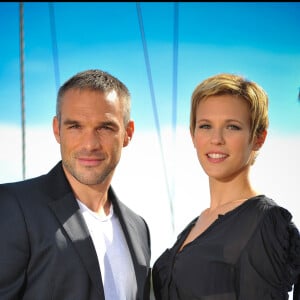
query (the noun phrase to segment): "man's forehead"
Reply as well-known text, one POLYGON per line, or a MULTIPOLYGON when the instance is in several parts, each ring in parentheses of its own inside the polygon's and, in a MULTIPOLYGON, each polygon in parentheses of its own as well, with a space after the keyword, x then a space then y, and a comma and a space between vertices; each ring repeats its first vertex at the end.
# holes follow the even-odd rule
POLYGON ((106 99, 109 101, 114 101, 118 100, 118 96, 116 91, 114 90, 111 91, 106 94, 106 99))

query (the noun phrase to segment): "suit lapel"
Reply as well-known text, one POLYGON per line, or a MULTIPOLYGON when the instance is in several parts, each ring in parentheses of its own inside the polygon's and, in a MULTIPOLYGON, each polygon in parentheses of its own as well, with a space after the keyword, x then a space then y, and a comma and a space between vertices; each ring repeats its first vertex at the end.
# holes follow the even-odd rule
MULTIPOLYGON (((137 224, 130 217, 126 215, 126 218, 124 218, 125 227, 123 227, 129 248, 132 255, 136 276, 138 287, 138 292, 139 299, 143 299, 143 295, 145 279, 147 276, 147 259, 146 257, 147 253, 146 249, 147 245, 144 244, 146 239, 145 240, 141 240, 139 235, 137 231, 137 224), (128 231, 128 239, 127 237, 127 233, 128 231)), ((150 262, 150 257, 149 260, 150 262)))
POLYGON ((63 174, 62 168, 56 166, 53 170, 49 177, 50 181, 57 181, 57 184, 53 184, 48 186, 55 186, 60 188, 51 191, 53 201, 48 204, 66 232, 75 248, 80 258, 85 266, 90 277, 99 292, 99 299, 104 299, 104 293, 100 269, 96 252, 86 224, 80 212, 80 209, 75 199, 67 181, 63 174))
POLYGON ((129 248, 132 258, 136 275, 138 287, 139 294, 137 299, 143 299, 143 295, 145 278, 147 275, 147 261, 150 261, 150 254, 147 249, 148 249, 148 245, 146 243, 147 239, 146 235, 142 240, 143 233, 137 231, 141 228, 134 218, 132 212, 124 205, 119 201, 111 187, 109 190, 109 198, 112 202, 114 206, 114 210, 118 216, 121 225, 129 248))

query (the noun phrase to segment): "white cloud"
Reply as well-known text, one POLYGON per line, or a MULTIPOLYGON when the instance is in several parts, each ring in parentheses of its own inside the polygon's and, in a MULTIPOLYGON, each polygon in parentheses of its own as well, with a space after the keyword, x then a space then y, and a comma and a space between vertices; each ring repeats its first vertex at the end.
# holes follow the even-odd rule
MULTIPOLYGON (((26 178, 29 178, 40 175, 49 171, 60 158, 59 147, 52 133, 52 126, 38 126, 36 127, 30 127, 26 128, 25 137, 25 172, 26 178)), ((22 180, 22 170, 23 166, 22 157, 22 136, 21 127, 13 126, 4 124, 0 124, 0 139, 2 142, 0 149, 0 183, 11 181, 22 180)))
MULTIPOLYGON (((155 131, 136 131, 131 143, 123 151, 122 158, 114 176, 113 185, 120 199, 130 207, 145 218, 150 228, 152 244, 152 260, 154 261, 161 252, 172 244, 176 236, 190 220, 198 215, 203 209, 209 205, 209 195, 207 178, 200 166, 190 139, 188 128, 177 128, 176 143, 172 142, 173 138, 171 129, 167 128, 162 131, 162 144, 164 148, 165 168, 163 166, 160 145, 155 131), (172 195, 175 227, 173 232, 171 219, 169 195, 172 195), (166 188, 165 170, 167 174, 170 191, 166 188)), ((276 136, 269 134, 266 142, 252 169, 252 178, 254 185, 261 191, 292 212, 296 224, 300 226, 300 211, 298 207, 299 198, 298 193, 300 158, 298 154, 300 150, 300 136, 276 136)), ((53 135, 51 126, 47 127, 29 127, 26 131, 26 177, 30 178, 48 172, 60 159, 59 147, 53 135)), ((0 149, 0 182, 22 180, 22 153, 21 132, 20 128, 1 124, 0 129, 0 138, 2 142, 0 149)))

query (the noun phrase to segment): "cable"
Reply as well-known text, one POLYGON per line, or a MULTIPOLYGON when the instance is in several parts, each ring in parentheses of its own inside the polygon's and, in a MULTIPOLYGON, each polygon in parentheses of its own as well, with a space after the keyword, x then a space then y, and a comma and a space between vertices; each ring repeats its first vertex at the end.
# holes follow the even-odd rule
POLYGON ((166 168, 163 150, 161 134, 159 120, 156 103, 153 85, 150 65, 145 35, 144 31, 142 14, 140 4, 139 2, 136 2, 137 11, 142 41, 145 61, 148 78, 151 97, 152 103, 153 112, 155 121, 156 129, 158 137, 160 149, 162 160, 164 175, 166 184, 170 207, 171 217, 172 228, 174 232, 174 221, 173 204, 169 186, 166 168))
POLYGON ((178 15, 179 11, 177 2, 175 2, 174 5, 174 25, 173 48, 173 79, 172 102, 172 137, 173 147, 172 145, 173 155, 172 167, 171 178, 171 194, 173 200, 175 196, 175 176, 176 172, 175 168, 176 164, 175 162, 176 158, 176 140, 177 118, 177 90, 178 68, 178 15))
POLYGON ((22 134, 22 172, 23 180, 25 179, 26 175, 26 152, 25 131, 25 98, 24 87, 25 83, 24 76, 24 13, 23 2, 19 2, 19 6, 20 38, 20 70, 21 92, 21 118, 22 126, 21 124, 22 134))
POLYGON ((52 51, 53 57, 54 71, 56 87, 57 90, 57 92, 60 86, 60 74, 59 70, 58 53, 57 43, 56 34, 55 18, 54 11, 53 3, 52 2, 48 2, 49 12, 50 24, 52 43, 52 51))

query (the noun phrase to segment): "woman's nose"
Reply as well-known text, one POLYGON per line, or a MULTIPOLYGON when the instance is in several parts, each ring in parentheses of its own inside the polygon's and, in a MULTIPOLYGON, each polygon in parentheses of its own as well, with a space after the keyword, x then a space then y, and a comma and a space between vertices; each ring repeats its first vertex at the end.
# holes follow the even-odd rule
POLYGON ((225 143, 223 131, 222 129, 214 129, 216 130, 212 130, 211 143, 213 144, 220 145, 218 144, 223 144, 225 143))

